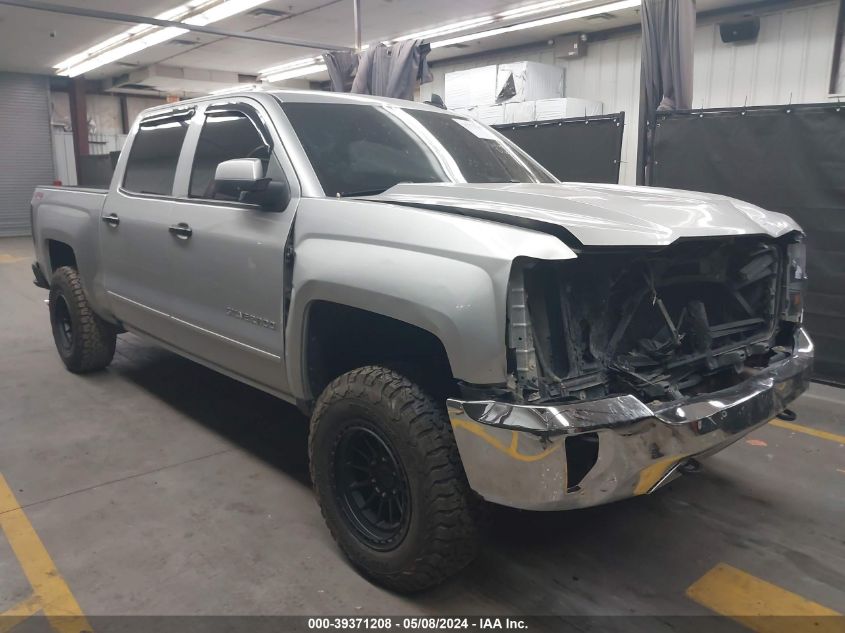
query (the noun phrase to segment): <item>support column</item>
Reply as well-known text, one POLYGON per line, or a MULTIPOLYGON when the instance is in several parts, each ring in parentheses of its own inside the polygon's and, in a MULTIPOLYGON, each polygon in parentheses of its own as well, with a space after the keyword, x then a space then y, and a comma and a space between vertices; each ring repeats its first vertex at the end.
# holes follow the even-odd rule
POLYGON ((69 100, 73 142, 77 181, 80 182, 80 173, 81 157, 89 155, 87 112, 85 85, 85 78, 80 77, 71 79, 69 86, 69 100))

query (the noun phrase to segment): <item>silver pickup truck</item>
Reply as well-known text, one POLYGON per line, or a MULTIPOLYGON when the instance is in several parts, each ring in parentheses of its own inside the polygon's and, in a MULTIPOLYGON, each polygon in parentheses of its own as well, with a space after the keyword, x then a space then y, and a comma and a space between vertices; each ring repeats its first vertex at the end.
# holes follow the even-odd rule
POLYGON ((128 331, 297 405, 311 417, 310 465, 313 484, 329 529, 350 561, 371 579, 398 591, 429 588, 468 564, 475 554, 480 499, 531 511, 580 508, 652 492, 706 456, 720 450, 780 412, 807 387, 814 349, 801 324, 805 260, 802 231, 789 217, 721 196, 661 189, 558 182, 529 156, 491 129, 463 116, 411 102, 318 92, 280 91, 209 97, 146 110, 134 124, 108 191, 53 187, 37 188, 32 201, 36 284, 48 289, 51 324, 59 356, 73 373, 106 368, 120 332, 128 331))

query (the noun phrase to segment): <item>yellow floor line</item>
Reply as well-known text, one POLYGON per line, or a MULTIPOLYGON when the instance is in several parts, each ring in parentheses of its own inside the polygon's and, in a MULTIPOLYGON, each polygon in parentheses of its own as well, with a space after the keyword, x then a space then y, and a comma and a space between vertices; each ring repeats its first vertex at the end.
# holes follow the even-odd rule
POLYGON ((41 602, 37 595, 33 594, 28 598, 20 602, 11 608, 1 613, 0 614, 0 633, 6 633, 42 609, 41 602))
POLYGON ((80 633, 92 630, 80 607, 18 502, 3 476, 0 474, 0 527, 5 535, 38 600, 54 631, 58 633, 80 633))
POLYGON ((824 606, 809 600, 726 564, 720 563, 691 585, 685 593, 688 597, 705 607, 719 614, 730 618, 759 633, 845 633, 845 616, 824 606))
POLYGON ((816 437, 843 444, 845 444, 845 435, 840 435, 785 421, 778 419, 771 419, 770 424, 777 427, 787 429, 793 431, 807 434, 816 437))
POLYGON ((7 264, 16 263, 28 259, 25 257, 19 257, 4 253, 0 253, 0 264, 7 264))

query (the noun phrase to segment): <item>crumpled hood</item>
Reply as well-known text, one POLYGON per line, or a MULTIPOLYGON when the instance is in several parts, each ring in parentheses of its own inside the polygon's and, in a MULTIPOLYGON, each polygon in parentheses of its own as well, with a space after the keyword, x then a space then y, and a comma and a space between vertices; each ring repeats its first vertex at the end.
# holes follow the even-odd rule
POLYGON ((656 246, 667 245, 680 238, 711 236, 734 236, 760 233, 776 237, 801 228, 785 214, 766 211, 751 204, 719 195, 668 189, 582 183, 536 184, 525 183, 495 184, 414 183, 397 185, 370 200, 411 205, 435 210, 451 208, 472 215, 472 211, 483 213, 483 218, 507 222, 515 219, 523 226, 534 221, 540 231, 544 225, 563 227, 585 246, 656 246))

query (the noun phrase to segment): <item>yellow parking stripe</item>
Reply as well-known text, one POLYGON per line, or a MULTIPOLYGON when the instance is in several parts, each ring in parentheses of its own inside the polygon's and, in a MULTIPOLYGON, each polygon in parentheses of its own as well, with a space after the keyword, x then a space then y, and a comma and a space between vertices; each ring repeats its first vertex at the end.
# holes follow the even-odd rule
POLYGON ((771 425, 793 431, 807 434, 816 437, 843 444, 845 444, 845 435, 840 435, 785 421, 778 419, 772 419, 770 422, 771 425))
POLYGON ((0 253, 0 264, 8 264, 15 263, 26 260, 28 257, 19 257, 4 253, 0 253))
POLYGON ((759 633, 845 633, 845 618, 839 613, 721 562, 688 588, 686 594, 689 598, 715 612, 728 617, 759 633))
POLYGON ((80 633, 92 630, 80 607, 18 502, 3 476, 0 474, 0 528, 4 533, 39 602, 53 629, 58 633, 80 633))
POLYGON ((28 598, 20 602, 12 608, 0 613, 0 633, 6 633, 25 620, 41 610, 42 606, 39 597, 33 594, 28 598))

